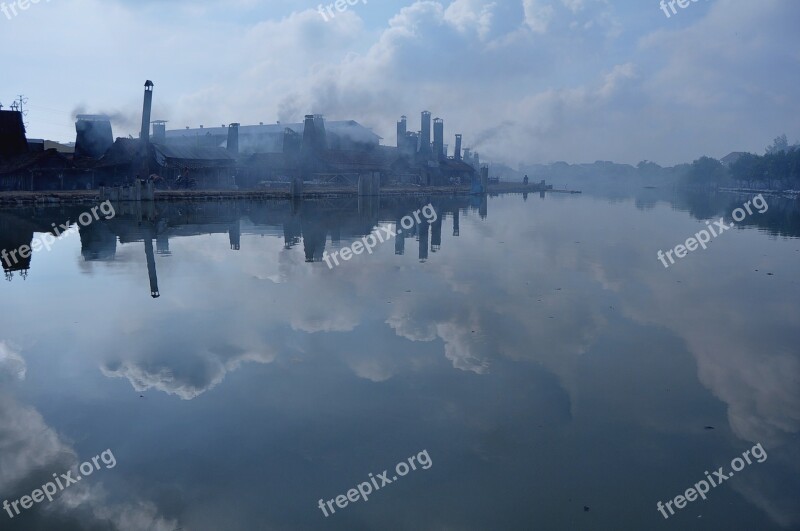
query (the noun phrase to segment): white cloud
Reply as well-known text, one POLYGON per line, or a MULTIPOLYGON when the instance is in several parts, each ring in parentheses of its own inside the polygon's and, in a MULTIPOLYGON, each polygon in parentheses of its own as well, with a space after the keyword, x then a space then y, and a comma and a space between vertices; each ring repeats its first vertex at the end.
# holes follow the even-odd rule
POLYGON ((0 382, 4 378, 8 378, 20 380, 24 380, 27 372, 27 366, 25 361, 20 355, 18 351, 14 349, 5 341, 0 341, 0 382))
POLYGON ((722 156, 733 150, 759 150, 780 132, 800 139, 800 127, 791 119, 800 109, 795 93, 800 74, 796 28, 789 22, 800 17, 800 4, 778 0, 750 4, 727 0, 696 4, 667 20, 656 6, 645 4, 622 6, 603 0, 440 0, 411 1, 392 14, 390 6, 360 6, 326 23, 315 9, 283 12, 247 1, 222 6, 211 3, 130 4, 113 1, 79 0, 72 4, 39 4, 3 27, 0 47, 26 50, 25 58, 12 57, 3 64, 9 91, 29 94, 31 131, 33 136, 73 136, 69 115, 59 118, 58 129, 44 124, 58 119, 35 105, 70 110, 82 103, 90 110, 121 109, 126 117, 139 115, 141 82, 148 77, 156 82, 155 115, 174 126, 299 120, 309 111, 358 120, 394 143, 394 122, 403 113, 414 118, 425 108, 445 119, 446 135, 462 132, 467 146, 479 149, 484 157, 511 163, 526 162, 614 160, 633 163, 646 159, 662 163, 686 162, 703 154, 722 156), (366 19, 373 9, 389 14, 383 22, 366 19), (91 70, 64 67, 82 57, 91 70), (39 39, 43 28, 47 28, 48 40, 39 39))
MULTIPOLYGON (((52 480, 51 474, 74 470, 81 462, 76 453, 47 423, 36 409, 21 404, 5 394, 0 394, 0 493, 12 500, 28 492, 31 485, 38 486, 52 480)), ((128 493, 129 501, 121 503, 109 502, 99 475, 90 484, 86 482, 71 486, 62 492, 39 514, 51 529, 63 528, 62 519, 68 520, 77 516, 87 526, 96 525, 116 531, 138 531, 142 529, 150 529, 156 531, 173 531, 177 526, 176 522, 160 516, 155 504, 128 493)))
POLYGON ((541 0, 523 0, 525 16, 525 22, 530 29, 536 33, 545 33, 554 15, 554 9, 551 5, 547 4, 541 0))

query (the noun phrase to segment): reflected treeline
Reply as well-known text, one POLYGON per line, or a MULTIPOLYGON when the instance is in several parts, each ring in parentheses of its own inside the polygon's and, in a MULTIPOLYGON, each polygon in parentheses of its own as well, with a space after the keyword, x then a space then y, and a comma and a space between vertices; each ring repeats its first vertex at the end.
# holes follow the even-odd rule
MULTIPOLYGON (((391 197, 322 199, 297 202, 280 201, 191 203, 120 203, 114 205, 116 216, 79 227, 82 259, 87 262, 104 262, 117 260, 118 246, 140 245, 148 268, 151 296, 156 298, 160 296, 156 258, 171 256, 170 241, 175 238, 227 233, 231 251, 242 250, 242 234, 283 237, 285 250, 302 246, 306 262, 321 262, 326 248, 338 249, 346 242, 354 241, 370 234, 380 225, 394 225, 395 231, 401 228, 401 219, 431 203, 438 219, 430 225, 424 217, 409 229, 403 229, 394 240, 396 255, 405 255, 408 248, 415 247, 420 261, 425 261, 442 248, 445 226, 457 238, 460 234, 461 216, 474 212, 484 219, 488 216, 487 197, 443 197, 395 198, 391 197)), ((0 211, 0 250, 12 251, 31 244, 36 233, 54 232, 54 228, 67 222, 73 223, 93 204, 57 207, 29 207, 0 211)), ((10 281, 17 275, 25 279, 38 252, 17 262, 3 263, 6 279, 10 281)))
MULTIPOLYGON (((740 227, 754 227, 776 236, 800 237, 800 200, 777 196, 768 196, 763 196, 765 201, 769 206, 768 210, 762 214, 755 209, 753 215, 749 215, 742 221, 736 224, 740 227)), ((741 207, 748 201, 758 194, 711 193, 692 190, 678 190, 675 196, 674 205, 676 209, 688 211, 695 219, 704 220, 722 217, 729 221, 734 210, 741 207)))
MULTIPOLYGON (((755 192, 750 194, 723 192, 712 192, 695 189, 650 189, 644 188, 635 192, 633 196, 637 209, 648 210, 655 208, 658 203, 668 202, 675 210, 687 212, 696 219, 703 221, 723 217, 730 222, 732 212, 757 195, 755 192)), ((763 196, 770 208, 764 214, 756 213, 747 216, 743 221, 737 223, 737 227, 754 227, 775 236, 800 237, 800 200, 778 196, 766 195, 763 196)), ((606 197, 613 201, 625 201, 630 199, 630 196, 606 197)))

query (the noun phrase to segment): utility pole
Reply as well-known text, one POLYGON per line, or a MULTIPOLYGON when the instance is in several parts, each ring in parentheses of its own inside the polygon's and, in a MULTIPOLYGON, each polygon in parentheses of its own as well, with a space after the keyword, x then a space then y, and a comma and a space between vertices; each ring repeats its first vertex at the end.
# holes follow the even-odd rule
POLYGON ((17 99, 16 102, 18 102, 18 110, 25 116, 27 115, 27 111, 23 109, 23 105, 27 104, 29 99, 24 96, 25 95, 20 94, 17 99))
POLYGON ((25 117, 28 116, 28 112, 22 107, 28 103, 28 98, 26 98, 24 94, 20 94, 11 106, 11 111, 18 111, 22 115, 24 127, 28 127, 29 123, 24 121, 25 117))

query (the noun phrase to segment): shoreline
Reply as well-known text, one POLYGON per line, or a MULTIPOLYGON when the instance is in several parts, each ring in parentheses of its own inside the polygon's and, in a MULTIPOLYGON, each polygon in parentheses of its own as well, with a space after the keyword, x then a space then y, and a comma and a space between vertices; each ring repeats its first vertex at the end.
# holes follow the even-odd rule
MULTIPOLYGON (((292 196, 288 187, 278 189, 244 190, 156 190, 155 201, 193 201, 244 200, 291 200, 292 196)), ((96 190, 64 191, 0 191, 0 207, 36 204, 41 205, 54 204, 75 204, 102 201, 100 189, 96 190)), ((414 197, 435 195, 464 196, 472 195, 470 186, 448 187, 433 187, 403 186, 403 187, 382 187, 380 194, 372 197, 414 197)), ((526 185, 519 183, 501 183, 489 185, 488 195, 512 193, 557 193, 580 194, 580 191, 562 190, 543 190, 537 185, 526 185)), ((358 197, 357 188, 330 187, 314 185, 306 185, 301 199, 309 199, 347 197, 358 197)))

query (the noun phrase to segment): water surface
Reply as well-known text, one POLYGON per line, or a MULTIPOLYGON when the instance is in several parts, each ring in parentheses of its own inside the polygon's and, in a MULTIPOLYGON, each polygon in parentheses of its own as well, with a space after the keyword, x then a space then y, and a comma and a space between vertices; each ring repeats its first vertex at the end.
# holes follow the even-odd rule
MULTIPOLYGON (((642 197, 635 199, 539 194, 488 198, 432 198, 439 221, 419 224, 399 238, 330 270, 322 255, 350 244, 379 226, 391 227, 429 200, 204 203, 117 207, 117 217, 93 223, 18 266, 0 286, 5 309, 0 328, 0 498, 15 501, 60 473, 110 448, 118 465, 100 471, 12 520, 0 511, 0 529, 26 530, 474 529, 796 529, 800 526, 798 432, 800 425, 800 286, 797 279, 800 250, 798 205, 775 199, 767 214, 754 216, 666 270, 657 258, 748 198, 731 196, 642 197), (667 520, 655 509, 759 443, 769 458, 749 466, 667 520), (334 499, 361 483, 425 449, 433 463, 326 517, 317 502, 334 499)), ((87 209, 77 206, 0 211, 1 248, 13 249, 87 209)))

